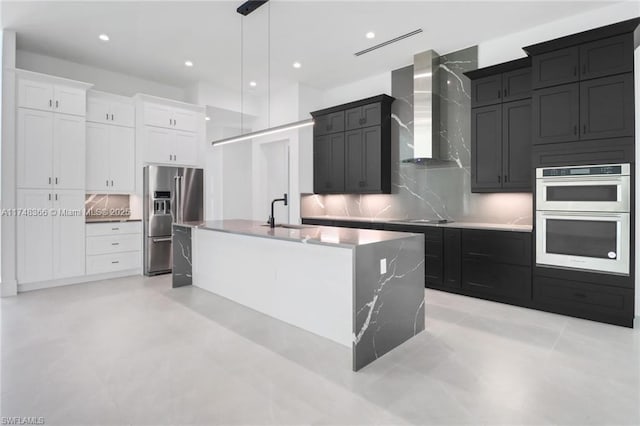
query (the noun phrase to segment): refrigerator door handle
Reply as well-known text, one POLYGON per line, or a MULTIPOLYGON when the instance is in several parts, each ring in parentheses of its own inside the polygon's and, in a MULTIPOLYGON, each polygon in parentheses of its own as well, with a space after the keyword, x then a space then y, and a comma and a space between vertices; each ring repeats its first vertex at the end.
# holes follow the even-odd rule
POLYGON ((154 243, 164 242, 168 242, 172 241, 172 239, 171 237, 167 237, 165 238, 153 238, 152 241, 154 243))
POLYGON ((175 223, 182 223, 182 180, 181 176, 175 176, 174 179, 175 203, 175 223))

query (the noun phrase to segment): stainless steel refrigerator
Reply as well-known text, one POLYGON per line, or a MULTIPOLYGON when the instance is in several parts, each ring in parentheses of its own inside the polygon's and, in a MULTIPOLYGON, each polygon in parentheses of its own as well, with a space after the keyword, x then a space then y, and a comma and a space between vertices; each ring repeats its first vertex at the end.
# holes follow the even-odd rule
POLYGON ((154 275, 171 272, 172 266, 172 223, 203 222, 203 200, 204 196, 203 177, 203 170, 196 168, 159 166, 144 166, 144 193, 143 206, 144 228, 144 275, 154 275))

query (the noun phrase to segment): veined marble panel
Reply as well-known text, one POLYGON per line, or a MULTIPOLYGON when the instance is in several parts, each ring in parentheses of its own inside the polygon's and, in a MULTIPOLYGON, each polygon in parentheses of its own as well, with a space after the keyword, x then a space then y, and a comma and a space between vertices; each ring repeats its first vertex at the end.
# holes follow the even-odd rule
POLYGON ((110 220, 112 219, 125 220, 129 218, 131 213, 130 204, 130 199, 129 195, 115 194, 86 194, 85 199, 85 214, 87 221, 96 220, 110 220))
POLYGON ((174 288, 188 285, 192 285, 192 241, 191 234, 193 229, 189 226, 183 226, 174 224, 172 228, 172 287, 174 288))
POLYGON ((356 371, 377 359, 425 329, 424 287, 425 263, 423 234, 401 240, 355 247, 355 275, 354 293, 353 368, 356 371), (381 273, 381 258, 386 262, 386 273, 381 273))

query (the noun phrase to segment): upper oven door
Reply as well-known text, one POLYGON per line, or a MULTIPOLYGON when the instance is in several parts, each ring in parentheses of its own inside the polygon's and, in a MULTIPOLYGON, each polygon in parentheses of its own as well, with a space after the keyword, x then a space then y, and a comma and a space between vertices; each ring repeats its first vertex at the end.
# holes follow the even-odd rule
POLYGON ((538 211, 536 215, 536 264, 541 265, 584 269, 607 273, 629 274, 630 242, 630 213, 586 213, 564 212, 544 212, 538 211))
POLYGON ((536 183, 536 210, 544 211, 553 210, 563 211, 608 212, 630 212, 630 176, 584 176, 582 177, 559 177, 537 178, 536 183))

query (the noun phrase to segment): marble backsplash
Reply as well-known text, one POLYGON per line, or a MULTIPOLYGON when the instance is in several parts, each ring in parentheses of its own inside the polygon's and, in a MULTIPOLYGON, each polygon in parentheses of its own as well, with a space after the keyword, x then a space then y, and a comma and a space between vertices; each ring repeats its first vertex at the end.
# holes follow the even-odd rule
POLYGON ((126 220, 131 216, 130 199, 130 195, 112 194, 86 194, 85 199, 85 217, 87 221, 112 220, 126 220))
POLYGON ((470 82, 462 73, 478 68, 477 46, 441 56, 439 69, 440 111, 440 141, 441 157, 444 161, 438 164, 420 165, 400 162, 413 154, 413 65, 392 71, 392 94, 396 99, 392 107, 392 194, 378 195, 323 195, 303 194, 301 198, 301 216, 343 216, 372 219, 435 218, 462 221, 528 225, 532 223, 532 195, 528 193, 504 194, 472 194, 470 186, 470 82))

